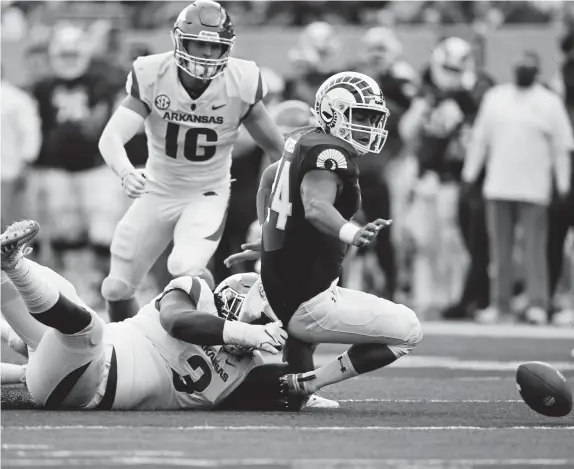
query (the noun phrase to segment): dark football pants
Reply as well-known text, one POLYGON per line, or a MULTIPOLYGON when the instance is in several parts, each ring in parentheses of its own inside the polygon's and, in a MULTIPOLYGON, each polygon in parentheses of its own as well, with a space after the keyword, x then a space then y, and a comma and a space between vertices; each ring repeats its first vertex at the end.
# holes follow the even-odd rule
POLYGON ((512 297, 514 279, 513 254, 515 242, 515 228, 518 223, 522 226, 524 234, 524 251, 523 255, 526 290, 529 300, 529 305, 541 307, 547 310, 549 297, 547 255, 546 251, 548 228, 548 208, 545 206, 522 202, 499 200, 487 200, 487 223, 490 240, 490 251, 493 264, 493 274, 491 280, 491 304, 501 312, 511 312, 510 302, 512 297))

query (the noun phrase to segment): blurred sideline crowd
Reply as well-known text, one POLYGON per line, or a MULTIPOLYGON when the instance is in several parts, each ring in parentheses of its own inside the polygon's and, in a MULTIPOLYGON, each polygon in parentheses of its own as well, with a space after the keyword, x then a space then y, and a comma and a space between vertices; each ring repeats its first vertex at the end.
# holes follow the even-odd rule
MULTIPOLYGON (((354 63, 340 63, 335 20, 310 22, 289 54, 291 74, 283 77, 260 64, 269 90, 265 103, 285 134, 311 121, 310 107, 320 84, 334 73, 350 69, 372 76, 380 85, 391 113, 387 126, 390 134, 380 156, 372 153, 359 159, 363 205, 360 222, 382 217, 394 219, 392 228, 381 233, 375 247, 349 252, 342 281, 345 286, 373 293, 411 306, 422 319, 470 319, 485 323, 524 321, 537 324, 573 325, 574 312, 574 204, 572 120, 574 116, 574 31, 565 34, 558 45, 564 64, 549 84, 539 81, 540 58, 530 50, 508 61, 514 72, 514 82, 498 83, 478 65, 473 45, 457 37, 440 39, 422 70, 415 70, 402 59, 402 45, 391 27, 367 26, 354 63)), ((15 219, 34 218, 43 226, 32 255, 69 278, 92 307, 103 307, 99 286, 109 269, 109 247, 115 226, 130 204, 118 180, 98 153, 97 142, 109 116, 125 95, 125 80, 134 59, 151 53, 144 44, 134 44, 120 60, 117 42, 108 30, 68 22, 51 25, 49 40, 30 46, 25 57, 30 86, 22 90, 2 78, 1 208, 2 230, 15 219)), ((238 265, 230 273, 221 261, 257 235, 255 199, 261 172, 269 161, 245 132, 233 151, 232 190, 225 231, 210 268, 218 282, 231 273, 257 269, 257 265, 238 265)), ((141 296, 151 297, 169 281, 165 256, 160 257, 141 296)), ((147 144, 143 130, 126 147, 133 165, 143 167, 147 158, 147 144)), ((242 8, 255 7, 259 2, 236 2, 242 8)), ((228 1, 232 17, 239 7, 228 1)), ((268 5, 288 2, 260 2, 268 5)))

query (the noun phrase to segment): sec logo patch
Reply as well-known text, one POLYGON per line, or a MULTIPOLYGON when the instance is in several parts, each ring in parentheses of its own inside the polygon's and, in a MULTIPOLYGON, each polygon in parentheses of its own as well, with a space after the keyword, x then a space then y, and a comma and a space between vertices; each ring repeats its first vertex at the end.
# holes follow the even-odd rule
POLYGON ((168 109, 171 103, 169 97, 165 95, 161 94, 163 95, 158 95, 155 99, 155 106, 162 111, 168 109))

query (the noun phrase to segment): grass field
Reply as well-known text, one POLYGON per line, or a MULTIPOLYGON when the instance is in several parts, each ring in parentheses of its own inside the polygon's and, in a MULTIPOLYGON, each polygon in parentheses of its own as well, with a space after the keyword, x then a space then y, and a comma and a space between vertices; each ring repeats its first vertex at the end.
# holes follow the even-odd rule
MULTIPOLYGON (((531 411, 521 400, 514 381, 516 367, 521 362, 535 360, 548 362, 564 372, 572 387, 574 380, 574 362, 569 352, 574 346, 574 329, 538 328, 523 326, 501 326, 491 327, 463 324, 430 323, 425 325, 425 338, 418 349, 389 368, 330 387, 324 394, 341 402, 338 410, 288 413, 190 412, 53 412, 27 409, 25 391, 19 386, 2 388, 2 467, 164 467, 177 466, 200 467, 349 468, 460 468, 483 467, 574 468, 574 413, 560 419, 541 416, 531 411)), ((317 366, 344 348, 337 346, 321 346, 316 357, 317 366)))

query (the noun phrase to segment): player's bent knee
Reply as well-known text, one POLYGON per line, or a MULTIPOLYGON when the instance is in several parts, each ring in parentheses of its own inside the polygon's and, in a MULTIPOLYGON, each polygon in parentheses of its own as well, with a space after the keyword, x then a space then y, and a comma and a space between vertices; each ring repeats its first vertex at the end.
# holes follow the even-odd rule
POLYGON ((215 282, 213 276, 210 271, 206 268, 204 264, 193 263, 186 259, 182 259, 172 253, 168 258, 167 266, 170 274, 175 278, 186 276, 197 276, 203 278, 213 291, 215 287, 215 282))
POLYGON ((400 309, 400 319, 402 322, 404 333, 404 338, 400 344, 395 344, 389 347, 398 358, 408 354, 412 351, 423 338, 423 331, 419 320, 413 310, 403 305, 397 305, 400 309))
POLYGON ((135 294, 135 288, 127 284, 121 280, 111 277, 106 277, 102 284, 101 291, 102 295, 106 300, 111 302, 118 301, 127 300, 133 298, 135 294))

